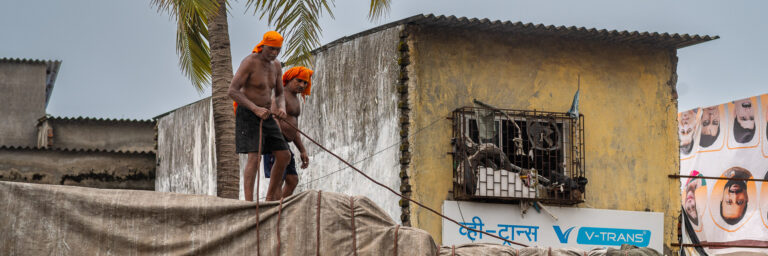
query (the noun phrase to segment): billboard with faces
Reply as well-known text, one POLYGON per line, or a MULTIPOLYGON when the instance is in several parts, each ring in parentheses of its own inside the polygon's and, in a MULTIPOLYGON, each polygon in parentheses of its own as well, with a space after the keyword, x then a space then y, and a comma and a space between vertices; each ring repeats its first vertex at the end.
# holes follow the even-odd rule
POLYGON ((702 107, 678 113, 678 133, 680 140, 680 174, 699 178, 681 178, 682 203, 681 201, 683 244, 709 244, 709 247, 689 247, 682 250, 685 255, 715 255, 732 253, 737 254, 752 252, 768 253, 768 249, 747 247, 768 246, 768 182, 753 181, 747 179, 768 179, 768 93, 713 106, 702 107), (707 179, 702 177, 721 177, 730 179, 707 179))

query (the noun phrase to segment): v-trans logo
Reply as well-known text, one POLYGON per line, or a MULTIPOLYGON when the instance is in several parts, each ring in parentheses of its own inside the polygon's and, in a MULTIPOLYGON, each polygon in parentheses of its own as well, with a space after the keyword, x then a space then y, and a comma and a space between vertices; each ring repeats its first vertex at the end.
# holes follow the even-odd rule
MULTIPOLYGON (((626 229, 592 227, 591 227, 580 227, 578 230, 576 244, 612 246, 619 246, 623 244, 629 244, 641 247, 647 247, 650 241, 651 232, 648 230, 626 229)), ((571 233, 576 227, 571 227, 564 230, 559 226, 554 225, 553 228, 558 238, 559 242, 564 244, 568 243, 569 237, 571 233)))

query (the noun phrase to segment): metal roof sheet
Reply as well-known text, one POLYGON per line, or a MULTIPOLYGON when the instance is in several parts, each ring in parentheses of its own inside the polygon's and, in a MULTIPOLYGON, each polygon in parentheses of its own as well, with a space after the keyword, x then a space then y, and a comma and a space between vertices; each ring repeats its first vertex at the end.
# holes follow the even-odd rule
POLYGON ((155 154, 155 151, 139 151, 123 150, 101 149, 72 148, 65 148, 53 147, 47 148, 32 146, 20 146, 4 145, 0 145, 0 149, 13 150, 20 150, 43 151, 59 151, 64 152, 87 153, 106 153, 129 154, 155 154))
POLYGON ((604 41, 627 44, 643 44, 666 48, 673 48, 677 49, 717 39, 719 36, 659 33, 655 32, 623 31, 570 26, 570 27, 518 22, 483 19, 429 14, 421 14, 376 27, 353 35, 340 38, 313 51, 317 52, 336 44, 383 30, 392 27, 404 24, 452 28, 467 29, 505 33, 511 33, 523 35, 550 36, 578 39, 604 41))
POLYGON ((60 62, 62 61, 54 60, 48 60, 34 59, 20 58, 16 58, 2 57, 4 58, 0 58, 0 62, 11 63, 22 63, 43 64, 47 64, 53 62, 60 62))
POLYGON ((0 63, 11 63, 34 64, 46 64, 46 98, 45 105, 47 109, 47 107, 51 97, 52 92, 59 69, 60 69, 61 61, 57 60, 45 60, 33 59, 11 58, 0 58, 0 63))
POLYGON ((149 119, 120 119, 106 118, 84 117, 80 116, 76 117, 66 117, 46 116, 38 121, 50 120, 71 121, 85 121, 108 122, 120 122, 141 123, 153 123, 156 121, 149 119))

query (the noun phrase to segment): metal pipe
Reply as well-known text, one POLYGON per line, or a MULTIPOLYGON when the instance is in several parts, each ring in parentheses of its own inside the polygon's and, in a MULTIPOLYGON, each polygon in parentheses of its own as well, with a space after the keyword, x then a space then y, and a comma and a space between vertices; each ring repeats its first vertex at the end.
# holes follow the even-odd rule
POLYGON ((673 174, 668 175, 669 178, 697 178, 706 179, 727 180, 748 181, 768 182, 768 179, 764 179, 744 178, 735 178, 719 177, 701 176, 681 175, 673 174))
POLYGON ((687 244, 673 243, 670 245, 677 247, 706 247, 713 248, 711 247, 732 248, 768 248, 768 243, 765 244, 767 245, 737 245, 722 243, 707 243, 691 244, 687 244))

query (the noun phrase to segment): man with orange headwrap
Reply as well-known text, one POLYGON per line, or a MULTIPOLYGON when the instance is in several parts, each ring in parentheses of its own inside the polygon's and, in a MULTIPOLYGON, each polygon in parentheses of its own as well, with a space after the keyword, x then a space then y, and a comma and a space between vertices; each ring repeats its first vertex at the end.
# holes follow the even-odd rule
MULTIPOLYGON (((241 63, 231 83, 228 94, 236 103, 236 152, 248 154, 247 162, 244 170, 244 189, 246 200, 253 201, 253 193, 256 175, 260 159, 258 152, 271 153, 275 158, 275 164, 270 172, 281 177, 290 159, 289 148, 273 115, 280 119, 286 118, 285 101, 281 76, 282 72, 281 63, 275 59, 281 50, 283 39, 281 35, 273 30, 264 34, 263 39, 241 63)), ((279 200, 281 196, 282 179, 271 179, 266 196, 267 201, 279 200)))
MULTIPOLYGON (((305 67, 300 66, 291 68, 283 74, 282 79, 284 85, 287 91, 285 98, 286 111, 288 116, 279 122, 283 135, 288 143, 293 142, 299 151, 302 162, 301 169, 308 167, 309 160, 305 149, 298 132, 294 127, 298 127, 298 118, 301 112, 301 108, 298 96, 300 92, 304 98, 310 94, 312 70, 305 67)), ((295 160, 291 151, 291 159, 282 177, 285 182, 282 192, 282 196, 286 197, 292 194, 298 183, 298 175, 295 160)), ((274 155, 268 153, 264 155, 264 164, 265 176, 269 178, 271 169, 275 161, 274 155)))

